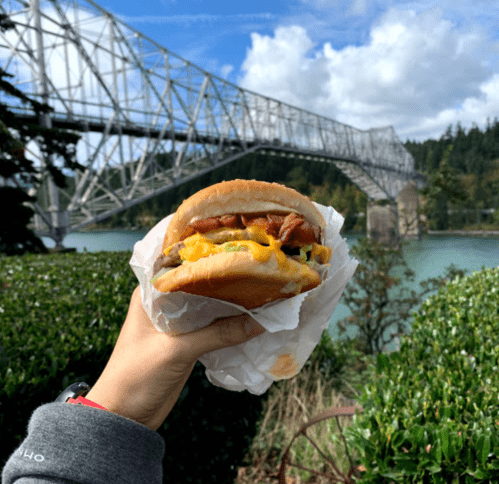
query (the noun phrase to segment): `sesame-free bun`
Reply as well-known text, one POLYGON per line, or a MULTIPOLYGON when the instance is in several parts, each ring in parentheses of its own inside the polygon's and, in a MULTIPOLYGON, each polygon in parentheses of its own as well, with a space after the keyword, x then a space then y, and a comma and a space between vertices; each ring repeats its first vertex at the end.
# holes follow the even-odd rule
POLYGON ((325 221, 320 212, 308 198, 295 190, 276 183, 271 183, 252 180, 237 180, 222 182, 206 188, 196 193, 184 201, 177 210, 171 220, 166 233, 163 244, 163 250, 179 241, 182 235, 190 223, 212 217, 216 217, 228 214, 261 213, 286 213, 295 212, 303 215, 308 222, 321 228, 321 234, 324 234, 325 221))
POLYGON ((161 292, 170 292, 179 291, 227 301, 244 307, 249 310, 281 298, 290 298, 301 292, 305 292, 312 289, 321 283, 321 279, 317 271, 311 269, 306 265, 289 258, 284 265, 279 265, 274 253, 268 261, 262 262, 253 258, 250 252, 242 251, 238 252, 224 252, 212 255, 187 264, 182 265, 166 273, 154 282, 154 287, 161 292))

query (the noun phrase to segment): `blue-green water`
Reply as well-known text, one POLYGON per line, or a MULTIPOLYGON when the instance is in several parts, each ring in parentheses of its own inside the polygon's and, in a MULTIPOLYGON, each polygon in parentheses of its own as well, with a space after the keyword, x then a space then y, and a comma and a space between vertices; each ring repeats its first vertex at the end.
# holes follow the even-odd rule
MULTIPOLYGON (((415 240, 409 242, 408 246, 404 250, 404 256, 408 265, 415 273, 415 281, 408 289, 417 288, 420 281, 443 274, 445 268, 452 263, 459 268, 468 269, 468 274, 483 267, 490 268, 499 266, 499 238, 476 236, 472 237, 445 235, 447 236, 428 236, 419 241, 415 240)), ((135 243, 143 238, 148 231, 104 231, 100 232, 75 233, 69 234, 64 240, 64 246, 69 247, 75 247, 78 252, 117 251, 132 250, 135 243)), ((336 322, 347 317, 350 313, 347 307, 340 302, 332 317, 328 330, 334 338, 338 338, 336 322)), ((345 236, 347 242, 350 247, 354 245, 359 236, 345 236)), ((49 247, 53 247, 55 243, 50 239, 43 238, 44 243, 49 247)), ((395 349, 395 345, 388 345, 387 350, 395 349)), ((346 336, 353 336, 353 332, 352 331, 347 332, 346 336)))
MULTIPOLYGON (((499 266, 499 238, 477 236, 473 237, 447 235, 443 236, 426 236, 420 240, 410 240, 404 250, 404 257, 408 267, 415 272, 415 280, 410 284, 404 287, 418 291, 420 282, 429 278, 443 275, 445 269, 452 264, 461 269, 466 269, 468 274, 483 268, 493 268, 499 266)), ((351 314, 348 308, 340 302, 332 317, 328 330, 333 338, 338 339, 338 333, 336 322, 345 318, 351 314)), ((345 236, 351 248, 359 237, 345 236)), ((385 348, 389 351, 396 349, 396 345, 394 341, 385 348)), ((345 336, 354 336, 354 330, 350 326, 345 336)))

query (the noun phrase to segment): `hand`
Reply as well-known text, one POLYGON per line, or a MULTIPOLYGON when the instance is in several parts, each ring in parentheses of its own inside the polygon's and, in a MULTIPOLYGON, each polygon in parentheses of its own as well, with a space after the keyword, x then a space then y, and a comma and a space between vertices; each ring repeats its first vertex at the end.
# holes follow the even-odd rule
POLYGON ((136 421, 154 430, 159 428, 175 404, 198 358, 211 351, 243 343, 264 332, 264 328, 247 314, 219 319, 204 328, 178 336, 172 336, 159 332, 154 326, 142 306, 140 291, 139 286, 133 292, 127 316, 112 354, 101 376, 86 397, 110 411, 136 421))

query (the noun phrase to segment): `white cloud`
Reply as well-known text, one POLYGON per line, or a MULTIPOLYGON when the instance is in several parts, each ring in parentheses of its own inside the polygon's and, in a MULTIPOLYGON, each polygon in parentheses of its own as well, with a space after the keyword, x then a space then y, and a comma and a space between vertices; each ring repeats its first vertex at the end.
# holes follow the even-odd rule
POLYGON ((499 74, 495 74, 480 87, 481 96, 467 98, 459 108, 451 108, 442 110, 436 117, 430 117, 422 118, 415 127, 420 132, 429 136, 436 131, 441 133, 443 129, 451 124, 455 126, 459 120, 462 126, 466 126, 470 127, 473 123, 477 123, 483 130, 488 117, 492 121, 499 114, 499 74))
POLYGON ((327 80, 327 73, 321 65, 321 60, 307 57, 307 53, 313 46, 304 28, 296 26, 286 27, 280 27, 276 29, 274 38, 255 33, 251 34, 252 47, 248 52, 241 69, 247 72, 240 84, 244 87, 259 93, 296 105, 301 105, 310 99, 315 99, 319 96, 322 86, 327 80))
POLYGON ((227 64, 222 66, 221 71, 222 77, 226 79, 233 70, 235 68, 231 65, 227 64))
MULTIPOLYGON (((426 10, 420 13, 391 9, 372 26, 369 41, 359 47, 351 45, 338 51, 328 42, 315 49, 307 31, 301 27, 295 26, 277 28, 273 37, 252 34, 252 45, 242 66, 243 76, 240 81, 243 87, 322 114, 362 129, 393 124, 401 139, 425 136, 439 136, 451 122, 468 120, 482 123, 498 105, 494 87, 499 87, 487 64, 495 47, 481 32, 459 28, 444 18, 441 9, 426 10)), ((361 6, 362 1, 354 3, 361 6)))

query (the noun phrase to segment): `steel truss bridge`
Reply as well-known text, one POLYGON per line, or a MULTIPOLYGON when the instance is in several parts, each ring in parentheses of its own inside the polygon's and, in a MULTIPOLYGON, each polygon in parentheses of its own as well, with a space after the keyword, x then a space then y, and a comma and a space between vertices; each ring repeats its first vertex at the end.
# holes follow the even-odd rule
MULTIPOLYGON (((38 234, 52 237, 59 247, 66 234, 100 221, 252 152, 265 152, 277 155, 333 163, 372 200, 394 200, 398 192, 411 180, 418 179, 413 160, 397 137, 392 127, 362 131, 336 121, 243 89, 188 62, 124 23, 91 0, 1 0, 0 12, 10 16, 16 27, 0 34, 0 59, 2 68, 15 76, 13 83, 32 98, 49 104, 55 111, 39 120, 22 105, 9 105, 18 115, 45 125, 78 131, 83 136, 78 145, 78 161, 86 167, 85 172, 74 172, 74 186, 67 190, 57 189, 44 171, 42 186, 50 199, 44 204, 34 187, 23 187, 37 198, 34 228, 38 234)), ((28 152, 44 164, 35 147, 28 146, 28 152)), ((4 184, 21 183, 15 180, 0 180, 4 184)))

